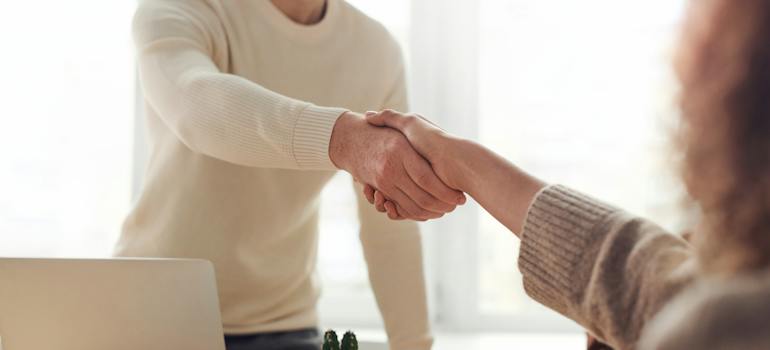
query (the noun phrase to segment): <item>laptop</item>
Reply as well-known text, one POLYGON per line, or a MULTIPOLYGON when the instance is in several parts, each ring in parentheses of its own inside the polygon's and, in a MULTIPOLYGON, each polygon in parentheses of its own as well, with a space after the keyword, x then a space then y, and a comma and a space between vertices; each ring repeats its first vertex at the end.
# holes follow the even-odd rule
POLYGON ((213 266, 208 261, 173 259, 43 259, 0 258, 0 350, 225 350, 224 339, 213 266))

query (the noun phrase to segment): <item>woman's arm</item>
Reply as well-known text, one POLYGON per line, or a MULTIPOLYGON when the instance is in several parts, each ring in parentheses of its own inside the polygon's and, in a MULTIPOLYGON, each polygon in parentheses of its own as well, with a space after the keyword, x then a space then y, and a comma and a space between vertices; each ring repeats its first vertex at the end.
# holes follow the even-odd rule
MULTIPOLYGON (((528 207, 538 192, 546 186, 544 182, 528 174, 494 152, 474 142, 454 137, 416 115, 403 115, 387 110, 377 114, 369 113, 367 119, 371 124, 396 128, 406 135, 416 150, 428 159, 437 175, 449 186, 469 194, 485 209, 499 221, 515 234, 519 235, 522 230, 528 207)), ((389 215, 393 218, 398 216, 394 203, 388 204, 384 198, 369 188, 365 193, 372 203, 376 205, 380 211, 390 211, 389 215)))
MULTIPOLYGON (((475 143, 453 137, 416 115, 404 115, 388 111, 367 116, 368 120, 375 125, 393 127, 403 132, 418 152, 428 159, 439 177, 448 185, 468 192, 486 209, 522 239, 519 258, 519 268, 522 273, 524 287, 530 297, 578 323, 605 342, 619 349, 635 348, 644 327, 675 296, 692 281, 696 273, 695 260, 691 246, 679 237, 669 234, 659 226, 563 186, 545 186, 542 182, 528 175, 501 157, 475 143)), ((370 190, 367 196, 376 203, 376 193, 370 190)), ((392 211, 392 203, 385 209, 392 211)))
POLYGON ((481 145, 467 140, 458 140, 450 143, 447 147, 448 154, 457 162, 461 169, 455 176, 460 190, 467 192, 486 210, 512 232, 520 237, 527 214, 528 208, 539 192, 547 186, 544 182, 518 168, 504 158, 481 145))

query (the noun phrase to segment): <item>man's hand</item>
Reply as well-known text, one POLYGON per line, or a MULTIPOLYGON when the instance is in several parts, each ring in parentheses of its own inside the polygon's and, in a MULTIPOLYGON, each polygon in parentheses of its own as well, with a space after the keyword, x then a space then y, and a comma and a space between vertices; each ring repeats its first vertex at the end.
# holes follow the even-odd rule
MULTIPOLYGON (((395 129, 404 134, 412 146, 431 163, 432 167, 443 183, 453 188, 467 193, 472 197, 493 216, 514 233, 521 233, 530 206, 539 192, 548 185, 544 182, 528 174, 499 155, 477 143, 450 135, 417 114, 402 114, 389 110, 378 113, 367 113, 367 121, 373 125, 395 129)), ((389 217, 398 219, 402 212, 398 202, 394 203, 387 193, 383 193, 377 188, 367 187, 363 190, 367 198, 380 211, 386 211, 389 217)))
MULTIPOLYGON (((462 181, 459 177, 467 172, 458 169, 459 163, 454 157, 461 153, 456 147, 464 141, 447 134, 437 126, 426 119, 416 114, 403 114, 390 110, 385 110, 381 112, 367 112, 366 119, 370 124, 394 129, 404 134, 412 146, 431 163, 433 169, 443 183, 452 188, 462 190, 462 181)), ((387 212, 391 219, 400 219, 401 208, 385 194, 371 186, 365 186, 364 193, 368 201, 374 205, 379 212, 387 212)))
POLYGON ((382 128, 371 125, 359 114, 347 112, 337 120, 330 140, 329 153, 330 158, 337 167, 348 172, 358 181, 375 188, 394 203, 390 205, 398 205, 399 217, 422 221, 441 217, 445 213, 452 211, 457 205, 465 202, 464 194, 449 187, 438 178, 427 161, 419 155, 401 133, 391 128, 382 128))

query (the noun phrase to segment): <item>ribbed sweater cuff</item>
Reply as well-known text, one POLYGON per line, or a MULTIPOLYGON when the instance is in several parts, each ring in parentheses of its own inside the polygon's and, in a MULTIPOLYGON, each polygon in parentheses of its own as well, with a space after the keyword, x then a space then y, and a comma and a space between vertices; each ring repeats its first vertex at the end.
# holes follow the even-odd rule
POLYGON ((524 286, 526 293, 539 302, 565 315, 569 315, 569 307, 581 293, 590 276, 590 267, 583 263, 593 261, 589 256, 595 245, 600 244, 601 238, 596 229, 615 209, 610 206, 565 187, 557 185, 544 189, 532 203, 527 216, 522 234, 522 240, 518 264, 524 279, 524 286))
POLYGON ((309 105, 300 115, 295 125, 294 130, 292 143, 295 161, 300 169, 311 170, 335 170, 336 168, 330 159, 328 154, 330 138, 337 119, 340 115, 347 111, 346 109, 337 108, 321 107, 313 105, 309 105))

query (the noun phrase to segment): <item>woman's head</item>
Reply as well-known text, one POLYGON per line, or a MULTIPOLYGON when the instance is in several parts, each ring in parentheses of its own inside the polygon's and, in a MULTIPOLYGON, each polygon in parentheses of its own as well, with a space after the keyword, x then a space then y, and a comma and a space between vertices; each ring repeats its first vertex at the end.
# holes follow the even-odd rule
POLYGON ((729 273, 770 267, 770 0, 695 0, 691 8, 676 61, 677 72, 682 84, 682 110, 683 126, 680 140, 684 156, 684 179, 689 191, 700 206, 704 215, 704 228, 696 239, 704 266, 709 270, 729 273))

